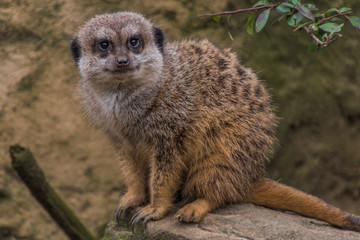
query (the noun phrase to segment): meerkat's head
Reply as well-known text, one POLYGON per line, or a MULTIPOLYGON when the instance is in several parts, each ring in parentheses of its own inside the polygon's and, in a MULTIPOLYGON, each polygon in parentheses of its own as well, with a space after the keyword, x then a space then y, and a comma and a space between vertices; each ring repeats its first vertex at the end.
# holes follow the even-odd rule
POLYGON ((156 26, 139 14, 131 12, 120 12, 116 13, 100 15, 93 18, 82 27, 76 36, 72 41, 71 46, 72 55, 80 71, 81 76, 84 80, 98 82, 104 84, 111 82, 117 82, 128 83, 132 81, 146 81, 146 79, 153 79, 155 74, 159 75, 162 68, 163 61, 164 41, 164 35, 160 28, 156 26))

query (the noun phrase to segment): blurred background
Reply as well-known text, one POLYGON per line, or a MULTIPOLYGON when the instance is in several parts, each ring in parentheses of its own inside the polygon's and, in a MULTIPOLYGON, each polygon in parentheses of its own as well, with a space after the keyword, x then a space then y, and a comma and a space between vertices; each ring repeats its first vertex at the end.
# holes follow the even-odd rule
MULTIPOLYGON (((225 17, 218 24, 210 18, 197 18, 199 14, 250 7, 257 1, 205 0, 133 0, 129 1, 103 0, 72 1, 68 0, 0 0, 0 7, 0 239, 10 236, 14 239, 67 239, 62 232, 32 196, 11 168, 8 152, 9 145, 17 143, 30 147, 49 181, 95 235, 101 236, 105 225, 111 218, 118 201, 120 191, 125 189, 119 171, 121 167, 116 160, 115 153, 106 137, 100 132, 92 128, 83 116, 83 112, 76 94, 76 88, 79 76, 69 50, 70 41, 80 26, 87 20, 97 14, 122 10, 132 10, 145 14, 164 30, 167 41, 187 39, 208 38, 221 48, 230 48, 238 54, 242 64, 253 69, 264 82, 271 93, 279 122, 277 133, 279 143, 268 167, 268 176, 322 198, 332 204, 354 213, 360 214, 360 55, 360 32, 349 24, 345 24, 342 38, 320 53, 310 53, 310 38, 304 33, 293 33, 284 21, 267 27, 260 33, 249 37, 246 32, 247 13, 231 17, 229 29, 235 41, 228 37, 225 17)), ((352 8, 354 15, 360 16, 360 2, 356 0, 334 1, 308 0, 321 9, 346 6, 352 8)))

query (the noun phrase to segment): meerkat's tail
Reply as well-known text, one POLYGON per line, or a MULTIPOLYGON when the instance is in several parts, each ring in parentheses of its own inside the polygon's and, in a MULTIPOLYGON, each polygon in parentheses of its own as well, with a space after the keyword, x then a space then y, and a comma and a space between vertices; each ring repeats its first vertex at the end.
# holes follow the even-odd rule
POLYGON ((254 192, 249 197, 249 202, 267 207, 291 211, 303 215, 325 221, 331 224, 344 229, 359 231, 360 233, 360 216, 355 216, 330 205, 318 198, 272 180, 264 178, 255 185, 254 192))

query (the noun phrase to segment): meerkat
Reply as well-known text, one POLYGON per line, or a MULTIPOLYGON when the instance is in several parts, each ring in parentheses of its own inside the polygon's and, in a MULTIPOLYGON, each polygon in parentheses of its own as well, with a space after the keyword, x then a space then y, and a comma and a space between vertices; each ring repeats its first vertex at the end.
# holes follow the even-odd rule
POLYGON ((126 11, 96 16, 86 23, 79 31, 71 43, 71 51, 81 76, 79 89, 87 113, 95 125, 107 134, 118 154, 127 191, 120 201, 115 215, 118 221, 126 216, 129 210, 144 206, 135 213, 130 221, 132 228, 138 222, 147 222, 163 218, 172 207, 177 191, 188 203, 175 214, 179 222, 199 222, 210 212, 228 203, 252 203, 278 209, 286 210, 325 221, 341 228, 360 231, 360 217, 348 213, 327 204, 318 198, 269 179, 265 177, 265 164, 273 149, 275 137, 276 118, 272 110, 270 97, 262 83, 252 71, 240 64, 235 54, 228 49, 221 50, 207 40, 174 42, 168 43, 164 41, 164 31, 140 14, 126 11))

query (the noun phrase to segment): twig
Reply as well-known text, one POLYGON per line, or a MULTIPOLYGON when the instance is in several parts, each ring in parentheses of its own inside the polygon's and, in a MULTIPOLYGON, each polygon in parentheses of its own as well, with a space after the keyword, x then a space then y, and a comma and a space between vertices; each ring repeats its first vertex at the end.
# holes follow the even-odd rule
POLYGON ((308 27, 304 26, 303 28, 312 38, 316 42, 317 46, 321 47, 325 47, 328 45, 316 37, 313 33, 308 27))
POLYGON ((232 11, 227 11, 218 13, 208 14, 199 15, 198 17, 208 17, 212 16, 229 15, 244 12, 253 11, 257 11, 257 10, 273 8, 279 5, 280 4, 273 4, 271 5, 265 5, 257 7, 244 9, 240 9, 232 11))
POLYGON ((26 149, 18 145, 12 145, 9 150, 10 153, 12 166, 16 171, 22 180, 27 186, 33 195, 63 230, 71 240, 95 240, 95 239, 80 221, 73 212, 65 203, 62 199, 48 183, 43 172, 37 163, 29 149, 26 149))
POLYGON ((339 34, 335 37, 333 38, 332 36, 327 38, 326 41, 322 41, 313 34, 313 32, 307 27, 305 26, 300 29, 304 29, 311 37, 316 43, 318 47, 322 48, 326 47, 339 38, 343 36, 339 34))
POLYGON ((326 18, 324 18, 317 23, 318 25, 322 24, 322 23, 327 21, 331 19, 339 16, 343 16, 348 17, 346 16, 352 12, 350 11, 346 11, 348 12, 342 12, 344 13, 337 12, 337 14, 326 18))

